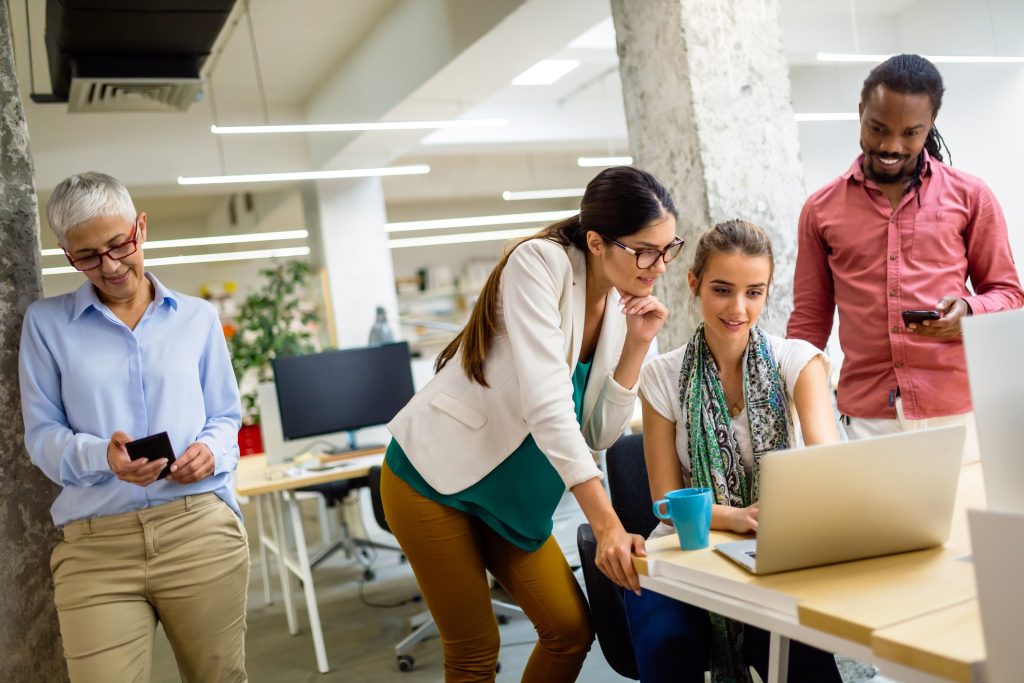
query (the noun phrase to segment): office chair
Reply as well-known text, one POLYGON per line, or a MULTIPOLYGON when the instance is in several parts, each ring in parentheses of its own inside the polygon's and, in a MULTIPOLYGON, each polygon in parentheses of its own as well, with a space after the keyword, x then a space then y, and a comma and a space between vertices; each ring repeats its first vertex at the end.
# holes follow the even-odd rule
POLYGON ((320 508, 320 522, 323 535, 321 547, 309 557, 311 568, 315 569, 337 551, 344 550, 346 557, 353 558, 363 567, 363 578, 367 581, 372 581, 375 577, 372 567, 374 556, 369 549, 401 552, 400 548, 353 536, 343 516, 341 520, 341 531, 340 538, 334 537, 332 532, 334 528, 329 511, 336 506, 343 505, 349 494, 369 485, 368 476, 353 479, 312 485, 296 489, 301 493, 317 495, 320 508))
MULTIPOLYGON (((411 671, 415 663, 413 656, 409 653, 415 645, 427 638, 438 635, 436 625, 428 610, 412 618, 413 632, 395 645, 396 660, 399 670, 403 672, 411 671)), ((380 528, 390 533, 392 533, 386 519, 380 490, 381 466, 374 466, 369 470, 368 481, 374 518, 380 528)), ((514 617, 524 615, 520 607, 492 598, 492 606, 499 624, 504 624, 514 617)), ((500 661, 497 668, 500 672, 500 661)))
MULTIPOLYGON (((592 619, 602 653, 613 670, 627 678, 638 680, 639 676, 627 622, 621 588, 608 579, 596 566, 596 539, 589 524, 581 524, 578 530, 577 541, 592 619)), ((633 434, 621 437, 606 453, 606 465, 612 505, 627 532, 647 536, 659 524, 652 512, 648 478, 643 453, 642 434, 633 434)))

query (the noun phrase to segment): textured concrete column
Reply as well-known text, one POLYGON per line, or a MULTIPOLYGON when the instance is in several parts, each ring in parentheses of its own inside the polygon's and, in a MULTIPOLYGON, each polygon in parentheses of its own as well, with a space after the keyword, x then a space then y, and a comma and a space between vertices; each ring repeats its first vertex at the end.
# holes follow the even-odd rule
POLYGON ((687 341, 694 327, 685 275, 699 234, 713 223, 732 218, 743 218, 763 226, 772 237, 776 259, 775 283, 763 325, 773 332, 782 333, 792 305, 792 274, 795 261, 797 219, 806 195, 791 102, 788 68, 783 52, 778 0, 611 0, 631 151, 635 165, 650 172, 668 186, 680 212, 680 233, 689 242, 679 264, 671 268, 657 292, 675 312, 659 337, 661 349, 671 349, 687 341))
POLYGON ((0 199, 0 385, 0 571, 0 681, 64 681, 67 677, 55 609, 49 563, 50 552, 59 537, 49 515, 49 506, 59 490, 30 461, 23 444, 23 428, 18 383, 18 348, 23 314, 28 305, 41 295, 37 207, 27 126, 17 84, 6 0, 0 0, 0 199))

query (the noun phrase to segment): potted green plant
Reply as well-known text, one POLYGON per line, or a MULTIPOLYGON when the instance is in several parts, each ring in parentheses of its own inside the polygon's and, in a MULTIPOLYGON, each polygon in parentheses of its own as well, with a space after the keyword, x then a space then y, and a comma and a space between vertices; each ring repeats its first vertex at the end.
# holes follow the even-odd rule
POLYGON ((319 316, 306 295, 307 284, 313 268, 306 261, 290 260, 260 271, 263 281, 260 287, 248 295, 234 317, 235 331, 227 341, 236 378, 242 391, 243 423, 257 430, 259 421, 256 384, 272 380, 271 359, 310 353, 318 351, 314 325, 319 324, 319 316))

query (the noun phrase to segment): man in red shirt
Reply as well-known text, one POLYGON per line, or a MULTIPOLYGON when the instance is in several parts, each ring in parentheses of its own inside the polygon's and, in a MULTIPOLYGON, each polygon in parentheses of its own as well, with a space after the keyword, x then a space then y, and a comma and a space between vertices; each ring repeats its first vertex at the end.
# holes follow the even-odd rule
POLYGON ((874 69, 864 83, 859 104, 862 154, 844 174, 810 196, 801 212, 793 307, 786 334, 824 348, 831 333, 835 308, 839 311, 839 341, 845 357, 838 387, 838 406, 851 439, 948 424, 968 425, 968 450, 974 452, 973 419, 960 326, 963 316, 1022 307, 1024 298, 1010 249, 1005 220, 992 191, 979 179, 944 164, 940 146, 946 145, 934 125, 944 90, 941 75, 929 61, 917 55, 896 55, 874 69), (940 317, 933 321, 904 323, 903 310, 935 310, 940 317))

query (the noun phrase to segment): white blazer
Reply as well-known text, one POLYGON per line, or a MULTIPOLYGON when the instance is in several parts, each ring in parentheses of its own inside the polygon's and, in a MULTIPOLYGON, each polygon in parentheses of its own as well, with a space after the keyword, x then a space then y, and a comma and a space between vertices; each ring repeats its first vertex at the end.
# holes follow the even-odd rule
POLYGON ((582 250, 535 238, 516 247, 501 275, 499 322, 485 365, 488 388, 468 379, 461 366, 461 355, 456 355, 387 426, 421 476, 438 492, 452 495, 478 482, 508 457, 530 433, 569 488, 600 475, 591 451, 606 449, 621 435, 633 413, 637 388, 624 388, 612 378, 626 335, 625 317, 617 308, 618 296, 614 289, 608 294, 602 326, 583 400, 582 431, 576 420, 573 401, 572 374, 581 352, 585 315, 586 259, 582 250))

